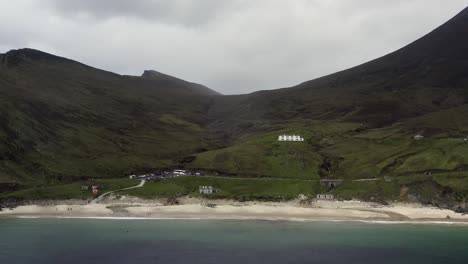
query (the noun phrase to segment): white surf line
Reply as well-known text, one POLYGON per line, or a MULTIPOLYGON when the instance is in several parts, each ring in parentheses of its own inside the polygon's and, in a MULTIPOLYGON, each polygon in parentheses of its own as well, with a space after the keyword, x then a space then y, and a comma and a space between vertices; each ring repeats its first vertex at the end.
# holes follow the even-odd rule
POLYGON ((111 191, 104 193, 96 198, 97 199, 92 200, 91 204, 95 204, 100 202, 104 197, 112 193, 119 191, 129 190, 132 189, 139 188, 143 187, 146 181, 147 180, 141 180, 141 181, 138 185, 130 187, 120 189, 111 191))
POLYGON ((140 217, 136 216, 124 217, 100 216, 58 216, 48 215, 50 216, 43 215, 31 216, 19 215, 6 216, 3 218, 34 219, 83 219, 106 220, 180 220, 222 221, 259 221, 282 222, 298 222, 311 223, 315 222, 328 223, 360 223, 382 225, 429 225, 452 226, 468 226, 468 222, 458 221, 446 221, 434 219, 435 220, 410 220, 404 221, 382 220, 351 219, 318 218, 305 218, 295 217, 291 218, 283 217, 260 217, 238 216, 212 217, 162 217, 140 217))

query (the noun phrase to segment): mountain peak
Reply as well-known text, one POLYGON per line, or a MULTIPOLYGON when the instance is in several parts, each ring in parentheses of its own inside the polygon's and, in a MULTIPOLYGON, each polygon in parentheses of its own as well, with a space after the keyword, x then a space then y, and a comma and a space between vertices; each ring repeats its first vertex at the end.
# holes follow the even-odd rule
POLYGON ((169 75, 153 70, 145 70, 143 74, 141 76, 142 78, 156 80, 166 80, 177 81, 186 82, 186 81, 169 75))
POLYGON ((24 62, 35 62, 39 61, 56 62, 58 61, 69 60, 64 58, 57 56, 38 50, 27 48, 11 50, 6 53, 1 55, 0 60, 1 64, 8 66, 17 66, 24 62))
POLYGON ((141 76, 145 78, 156 78, 158 79, 162 77, 170 77, 170 76, 159 72, 154 70, 145 70, 143 74, 141 76))
POLYGON ((60 58, 60 57, 44 52, 39 50, 28 48, 24 48, 22 49, 16 49, 8 51, 5 55, 8 56, 13 56, 27 58, 33 60, 49 59, 54 58, 60 58))

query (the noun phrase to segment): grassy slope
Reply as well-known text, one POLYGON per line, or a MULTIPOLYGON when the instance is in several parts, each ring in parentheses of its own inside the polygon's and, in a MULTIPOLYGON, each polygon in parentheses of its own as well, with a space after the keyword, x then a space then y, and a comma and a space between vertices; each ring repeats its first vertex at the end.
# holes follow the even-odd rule
MULTIPOLYGON (((449 135, 462 135, 468 130, 464 119, 466 108, 453 109, 411 119, 387 128, 360 131, 362 124, 325 121, 294 122, 282 124, 261 124, 251 133, 239 138, 232 146, 196 154, 196 158, 188 167, 215 170, 240 176, 290 178, 290 181, 279 181, 264 179, 177 179, 150 184, 143 189, 128 192, 143 197, 190 195, 196 196, 198 185, 212 185, 224 190, 213 197, 241 199, 291 199, 302 193, 312 195, 323 190, 306 181, 300 179, 318 180, 320 176, 349 179, 390 176, 394 177, 399 176, 396 182, 348 182, 333 191, 339 198, 348 199, 352 197, 371 200, 391 200, 406 199, 399 197, 401 187, 409 186, 425 201, 431 201, 430 193, 436 193, 446 188, 458 193, 466 192, 464 174, 453 177, 453 172, 468 165, 468 142, 448 140, 449 135), (277 135, 296 133, 305 137, 306 141, 302 143, 281 143, 276 141, 277 135), (447 172, 445 178, 440 174, 433 178, 422 177, 422 180, 411 181, 428 170, 436 172, 447 172), (414 141, 411 137, 417 131, 430 134, 422 141, 414 141), (321 167, 325 160, 329 160, 332 171, 332 175, 327 174, 321 167), (450 125, 441 121, 449 120, 450 125)), ((71 167, 70 174, 77 174, 77 170, 82 170, 79 175, 87 175, 90 168, 101 168, 105 171, 106 161, 96 156, 96 164, 88 167, 90 160, 82 159, 82 166, 76 166, 77 159, 70 161, 66 159, 50 160, 50 171, 56 166, 71 167)), ((159 118, 165 125, 182 126, 184 130, 194 133, 204 131, 200 126, 183 121, 172 115, 164 115, 159 118)), ((60 191, 69 189, 72 197, 80 197, 74 185, 65 185, 49 193, 56 193, 56 197, 63 198, 65 194, 60 191)), ((88 146, 89 152, 105 150, 105 144, 98 137, 88 146)), ((40 187, 38 191, 26 190, 20 197, 43 197, 44 188, 40 187)), ((135 165, 129 157, 122 156, 122 162, 118 164, 124 170, 135 165)), ((66 147, 67 151, 76 151, 71 147, 66 147)), ((142 145, 140 151, 144 151, 146 146, 142 145)), ((74 156, 71 152, 64 156, 74 156)), ((108 164, 115 168, 117 164, 108 164)), ((47 159, 42 164, 49 164, 47 159)))
MULTIPOLYGON (((441 136, 464 134, 467 130, 460 118, 454 118, 454 112, 438 114, 438 122, 433 122, 433 117, 422 117, 400 126, 360 133, 352 132, 358 125, 333 123, 294 124, 265 134, 246 136, 240 139, 231 147, 199 154, 191 166, 197 168, 212 169, 245 176, 259 176, 292 178, 290 182, 279 181, 219 180, 204 179, 199 181, 180 180, 151 184, 140 191, 133 193, 144 197, 171 196, 182 194, 197 195, 196 191, 199 185, 213 185, 224 191, 213 197, 240 199, 291 199, 301 193, 313 195, 320 190, 313 186, 307 187, 312 183, 297 181, 293 179, 318 179, 320 170, 320 166, 326 158, 336 161, 333 168, 333 176, 346 179, 400 175, 431 170, 453 170, 467 165, 468 145, 464 142, 450 141, 441 136), (447 133, 441 130, 435 135, 418 142, 411 140, 413 128, 432 128, 447 127, 447 133), (283 133, 299 133, 307 138, 306 143, 277 143, 276 136, 283 133), (457 125, 452 127, 442 122, 447 120, 457 125)), ((168 159, 166 163, 153 157, 161 153, 161 145, 177 150, 181 145, 179 140, 175 140, 172 146, 157 141, 161 134, 144 130, 145 135, 140 136, 141 140, 134 140, 134 135, 114 135, 105 129, 97 130, 87 127, 77 127, 61 131, 63 141, 58 145, 39 144, 40 154, 32 153, 28 159, 34 160, 49 173, 60 175, 86 176, 91 175, 111 175, 115 173, 129 173, 128 168, 168 166, 173 163, 174 159, 168 159), (119 141, 130 140, 139 144, 124 152, 108 138, 119 141)), ((345 199, 353 197, 362 199, 389 200, 399 199, 399 191, 403 183, 347 183, 334 191, 338 196, 345 199)), ((29 188, 15 193, 8 197, 35 199, 48 199, 85 198, 90 196, 79 191, 79 183, 60 186, 29 188)), ((409 184, 414 192, 424 201, 430 202, 435 194, 446 187, 459 193, 465 191, 466 177, 429 179, 409 184)), ((165 115, 159 118, 162 124, 175 131, 185 131, 177 137, 186 139, 184 147, 194 143, 193 136, 204 130, 197 125, 186 123, 172 116, 165 115), (190 132, 188 137, 186 131, 190 132)), ((33 180, 29 180, 29 185, 42 182, 37 174, 33 180)), ((11 170, 18 164, 10 162, 11 170)), ((43 181, 51 181, 44 175, 43 181)))
POLYGON ((19 50, 0 57, 0 181, 39 182, 52 182, 76 180, 85 177, 116 177, 136 171, 171 166, 187 154, 206 147, 204 140, 205 130, 202 126, 202 114, 212 99, 208 96, 198 93, 198 89, 192 89, 194 85, 180 80, 175 81, 123 76, 99 70, 62 58, 31 50, 19 50))
POLYGON ((296 179, 318 179, 319 176, 340 178, 346 180, 389 176, 400 178, 395 182, 378 181, 374 182, 355 182, 347 181, 333 192, 345 200, 352 197, 365 199, 388 200, 407 199, 400 196, 400 189, 408 184, 403 181, 406 177, 416 195, 425 201, 430 201, 445 189, 458 195, 465 193, 466 173, 457 171, 465 171, 468 166, 468 142, 447 139, 448 137, 468 135, 467 106, 462 106, 429 114, 406 120, 391 126, 378 129, 359 130, 360 124, 324 121, 313 121, 274 126, 274 132, 269 132, 258 135, 254 134, 240 139, 229 147, 199 154, 191 166, 198 168, 212 169, 244 176, 253 176, 276 177, 296 179), (284 133, 299 133, 307 139, 302 143, 276 143, 276 137, 284 133), (411 178, 431 170, 436 176, 411 183, 411 178), (321 166, 327 159, 333 168, 330 176, 321 166), (419 142, 411 138, 417 133, 421 133, 427 137, 419 142), (434 197, 428 197, 431 192, 434 197))
MULTIPOLYGON (((0 199, 9 198, 24 200, 45 200, 49 199, 53 200, 58 199, 80 199, 85 200, 93 197, 91 190, 83 191, 82 192, 81 187, 84 182, 75 182, 75 183, 55 185, 45 185, 32 187, 14 192, 0 194, 0 199)), ((133 186, 137 185, 138 181, 127 179, 97 179, 94 184, 101 186, 100 193, 133 186)))
POLYGON ((286 126, 278 125, 274 131, 242 138, 229 147, 199 154, 191 166, 197 168, 210 169, 233 174, 272 177, 317 179, 321 172, 323 177, 332 177, 349 179, 366 178, 400 175, 431 170, 438 171, 454 171, 468 165, 468 142, 447 139, 452 135, 468 135, 468 125, 464 120, 467 107, 434 113, 415 119, 410 119, 396 125, 385 128, 359 131, 360 124, 324 121, 310 121, 306 123, 292 123, 286 126), (290 143, 276 141, 277 136, 284 133, 294 133, 301 134, 307 141, 290 143), (320 169, 325 160, 330 161, 332 168, 332 174, 328 175, 320 169), (443 123, 434 122, 434 115, 455 125, 449 126, 443 123), (418 141, 411 139, 417 132, 426 135, 425 139, 418 141), (438 132, 432 135, 434 131, 438 132))
POLYGON ((247 136, 238 140, 234 145, 226 148, 206 152, 199 154, 190 166, 194 168, 200 168, 214 170, 226 173, 244 176, 253 176, 302 179, 320 179, 320 167, 324 159, 320 152, 321 145, 326 144, 335 138, 360 126, 359 124, 330 122, 311 121, 306 123, 295 123, 271 125, 275 132, 269 132, 256 135, 247 136), (299 134, 306 139, 304 142, 277 142, 278 135, 283 134, 299 134))
POLYGON ((200 185, 210 185, 219 191, 207 197, 212 198, 222 198, 242 200, 251 200, 255 199, 264 200, 286 200, 296 198, 299 194, 310 195, 314 195, 320 191, 319 182, 296 180, 281 180, 259 179, 239 179, 211 178, 182 177, 165 180, 159 182, 146 184, 143 188, 128 190, 123 193, 150 199, 160 197, 177 197, 185 195, 189 195, 193 197, 197 197, 201 196, 198 189, 200 185))

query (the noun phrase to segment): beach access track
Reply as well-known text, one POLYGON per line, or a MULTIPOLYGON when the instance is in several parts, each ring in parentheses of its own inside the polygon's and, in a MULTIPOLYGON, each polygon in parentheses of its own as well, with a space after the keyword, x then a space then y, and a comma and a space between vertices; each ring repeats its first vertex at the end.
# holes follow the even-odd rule
POLYGON ((91 204, 95 204, 100 202, 102 200, 108 195, 115 192, 127 190, 138 188, 139 188, 143 187, 146 181, 147 180, 141 180, 139 184, 135 186, 119 189, 107 192, 102 194, 93 200, 92 199, 91 204))

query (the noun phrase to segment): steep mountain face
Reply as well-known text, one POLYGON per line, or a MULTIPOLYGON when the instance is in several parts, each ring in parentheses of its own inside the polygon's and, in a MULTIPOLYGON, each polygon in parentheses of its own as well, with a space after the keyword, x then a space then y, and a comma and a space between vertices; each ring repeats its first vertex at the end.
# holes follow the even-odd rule
POLYGON ((203 116, 212 99, 210 95, 217 93, 207 88, 178 79, 166 77, 162 78, 123 76, 93 68, 76 62, 31 49, 14 50, 0 56, 0 178, 33 176, 37 179, 41 175, 58 177, 103 176, 120 175, 129 168, 138 168, 171 164, 184 152, 192 152, 203 147, 203 116))
POLYGON ((221 115, 231 124, 237 120, 250 120, 254 121, 269 120, 311 119, 331 119, 363 122, 372 126, 385 126, 402 119, 461 105, 468 102, 468 9, 465 9, 453 19, 419 40, 391 54, 348 70, 303 83, 292 88, 258 92, 248 95, 234 96, 219 98, 219 102, 211 110, 212 119, 217 121, 221 115))

